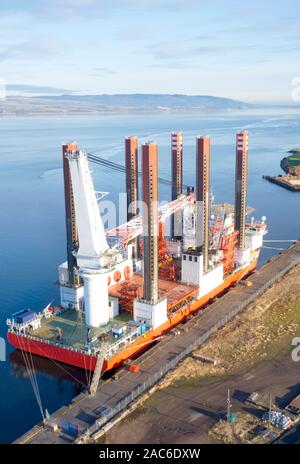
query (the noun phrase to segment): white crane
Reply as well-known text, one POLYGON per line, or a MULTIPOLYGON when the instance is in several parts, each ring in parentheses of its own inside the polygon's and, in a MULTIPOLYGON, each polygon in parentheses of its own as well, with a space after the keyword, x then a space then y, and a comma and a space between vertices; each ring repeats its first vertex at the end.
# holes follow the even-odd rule
POLYGON ((97 202, 97 197, 95 192, 91 174, 88 166, 87 155, 82 151, 72 151, 68 155, 77 223, 79 243, 79 248, 76 254, 77 261, 79 268, 79 275, 83 278, 84 284, 84 303, 86 324, 93 327, 97 327, 108 324, 109 319, 109 308, 107 284, 107 270, 104 266, 106 261, 104 256, 109 250, 97 202))
MULTIPOLYGON (((93 327, 97 327, 108 324, 109 318, 108 276, 112 269, 125 260, 121 251, 128 247, 130 241, 142 233, 142 215, 137 216, 127 223, 105 233, 97 202, 97 193, 94 188, 92 177, 89 169, 87 154, 83 151, 77 150, 68 152, 68 157, 77 225, 79 246, 76 256, 79 269, 78 274, 82 277, 84 284, 84 304, 86 325, 93 327), (114 239, 114 245, 108 246, 107 238, 114 239)), ((162 222, 177 211, 185 208, 193 202, 192 195, 182 195, 178 199, 160 206, 159 211, 159 221, 162 222)))

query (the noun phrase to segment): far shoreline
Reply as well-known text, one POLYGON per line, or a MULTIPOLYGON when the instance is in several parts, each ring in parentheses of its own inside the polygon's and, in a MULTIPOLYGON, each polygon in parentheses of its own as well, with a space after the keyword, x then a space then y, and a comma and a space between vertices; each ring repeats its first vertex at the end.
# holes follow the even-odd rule
POLYGON ((93 117, 97 116, 101 117, 122 116, 126 117, 129 116, 174 116, 178 115, 195 116, 208 116, 216 114, 225 116, 248 115, 276 115, 280 116, 285 115, 300 115, 300 107, 295 108, 288 106, 286 107, 274 107, 243 109, 223 110, 225 109, 203 110, 167 110, 152 110, 112 111, 95 111, 91 112, 83 111, 74 112, 70 111, 62 112, 57 111, 57 112, 48 111, 42 112, 26 112, 22 113, 16 112, 8 113, 0 113, 0 119, 25 118, 52 117, 93 117))

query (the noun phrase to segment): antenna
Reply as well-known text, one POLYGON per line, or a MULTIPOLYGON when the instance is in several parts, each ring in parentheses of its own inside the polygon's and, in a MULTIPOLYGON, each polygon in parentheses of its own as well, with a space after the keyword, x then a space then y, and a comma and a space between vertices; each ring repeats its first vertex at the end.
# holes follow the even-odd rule
POLYGON ((232 406, 231 399, 231 395, 230 388, 228 388, 227 399, 227 422, 230 423, 231 423, 231 410, 232 406))
POLYGON ((271 425, 271 420, 272 404, 272 393, 270 388, 269 395, 269 422, 271 425))

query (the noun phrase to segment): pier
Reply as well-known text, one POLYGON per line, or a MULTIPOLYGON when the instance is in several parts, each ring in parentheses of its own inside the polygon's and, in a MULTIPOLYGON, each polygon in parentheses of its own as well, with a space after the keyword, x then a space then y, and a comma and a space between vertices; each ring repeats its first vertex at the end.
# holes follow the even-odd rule
POLYGON ((291 191, 300 191, 300 183, 299 176, 297 180, 296 181, 295 177, 289 176, 271 176, 265 175, 264 174, 263 179, 267 180, 272 183, 279 185, 291 191))
POLYGON ((112 426, 127 411, 134 408, 140 398, 157 385, 162 378, 195 349, 206 341, 212 334, 245 309, 293 268, 300 263, 300 241, 297 242, 277 256, 273 258, 248 278, 252 285, 238 285, 223 296, 217 299, 204 309, 200 310, 186 321, 161 338, 155 345, 132 363, 140 365, 138 370, 130 369, 126 366, 119 370, 115 376, 108 380, 100 382, 96 395, 92 396, 87 392, 82 393, 72 401, 69 406, 61 408, 52 414, 47 424, 39 424, 14 442, 20 444, 30 444, 81 443, 92 442, 112 426), (67 432, 61 427, 61 423, 70 423, 79 432, 75 435, 67 432))

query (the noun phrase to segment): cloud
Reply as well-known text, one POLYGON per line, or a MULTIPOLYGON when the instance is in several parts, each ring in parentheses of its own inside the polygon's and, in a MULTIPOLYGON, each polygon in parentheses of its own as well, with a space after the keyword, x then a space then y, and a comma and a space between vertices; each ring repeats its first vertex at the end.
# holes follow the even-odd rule
POLYGON ((103 67, 94 67, 93 70, 97 73, 95 74, 110 75, 117 74, 117 71, 115 71, 111 69, 103 67))
POLYGON ((153 35, 153 33, 148 30, 144 27, 142 29, 139 25, 138 27, 136 24, 134 28, 127 28, 123 30, 118 30, 117 35, 116 33, 116 38, 120 40, 120 41, 133 42, 150 39, 153 35))
POLYGON ((295 52, 300 51, 300 38, 295 36, 293 40, 274 37, 271 41, 267 42, 261 35, 249 35, 244 41, 239 41, 234 34, 226 38, 224 37, 224 33, 216 33, 215 37, 208 35, 196 36, 179 40, 158 41, 144 46, 134 53, 151 56, 153 62, 149 63, 147 67, 158 68, 169 68, 171 69, 188 67, 191 69, 200 63, 194 61, 198 58, 212 59, 215 61, 224 62, 230 54, 230 60, 234 59, 237 55, 241 56, 240 63, 244 60, 253 60, 257 63, 261 58, 262 62, 270 56, 282 55, 295 52))
POLYGON ((61 19, 61 20, 87 16, 92 17, 100 17, 112 14, 117 11, 122 11, 127 13, 130 10, 160 9, 181 8, 187 9, 199 5, 199 0, 114 0, 110 2, 106 0, 17 0, 1 0, 0 11, 4 12, 8 11, 29 13, 35 16, 41 16, 50 20, 54 19, 56 20, 61 19))
POLYGON ((39 38, 39 41, 33 38, 26 41, 16 43, 1 49, 0 47, 0 61, 9 61, 18 59, 19 60, 25 61, 29 59, 38 59, 48 57, 57 57, 57 55, 61 53, 62 49, 61 43, 52 39, 43 39, 39 38))
POLYGON ((166 62, 162 61, 158 63, 145 66, 145 68, 152 69, 164 69, 164 70, 168 69, 173 70, 171 69, 178 70, 188 70, 189 72, 193 70, 194 71, 200 70, 205 68, 209 68, 205 65, 201 64, 195 64, 192 62, 188 62, 188 63, 185 61, 179 60, 177 61, 168 61, 166 62))
POLYGON ((249 51, 255 49, 255 45, 238 45, 214 43, 210 43, 204 44, 202 39, 197 41, 198 37, 184 41, 180 40, 161 42, 154 43, 143 48, 139 53, 146 53, 151 55, 154 60, 161 61, 170 61, 174 65, 176 60, 185 61, 200 56, 204 56, 206 57, 211 54, 225 54, 243 51, 249 51), (203 44, 197 46, 197 42, 202 42, 203 44))

